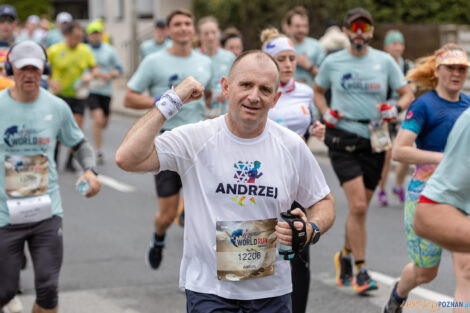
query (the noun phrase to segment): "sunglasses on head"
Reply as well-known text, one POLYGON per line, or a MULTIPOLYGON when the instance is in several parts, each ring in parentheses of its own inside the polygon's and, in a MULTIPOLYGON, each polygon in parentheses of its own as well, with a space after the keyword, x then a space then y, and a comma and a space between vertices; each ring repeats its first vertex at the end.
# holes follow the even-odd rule
POLYGON ((0 16, 0 23, 6 22, 13 23, 15 20, 15 18, 11 16, 7 15, 2 15, 4 16, 0 16))
POLYGON ((354 33, 356 33, 359 29, 364 33, 370 31, 372 25, 366 22, 354 22, 349 26, 349 30, 354 33))

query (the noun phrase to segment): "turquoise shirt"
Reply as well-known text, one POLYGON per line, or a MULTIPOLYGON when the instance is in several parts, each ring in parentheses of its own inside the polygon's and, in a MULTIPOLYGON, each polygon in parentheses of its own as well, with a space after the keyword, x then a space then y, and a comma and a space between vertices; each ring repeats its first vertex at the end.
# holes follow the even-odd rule
MULTIPOLYGON (((127 85, 133 92, 142 93, 147 89, 151 97, 159 97, 166 91, 174 86, 177 86, 185 77, 192 76, 205 87, 207 91, 210 88, 212 73, 212 67, 210 58, 197 52, 191 51, 190 55, 186 57, 179 57, 171 55, 166 49, 159 52, 151 54, 142 61, 137 70, 131 78, 127 85)), ((187 103, 183 107, 178 113, 164 124, 163 129, 169 130, 179 126, 204 120, 205 116, 205 100, 203 98, 198 100, 187 103)))
MULTIPOLYGON (((353 56, 345 49, 327 56, 321 66, 315 81, 319 86, 325 89, 331 89, 332 96, 331 101, 331 109, 341 111, 346 118, 357 120, 376 120, 380 119, 380 114, 376 104, 386 101, 387 91, 389 85, 392 90, 397 90, 406 84, 403 73, 390 55, 370 47, 367 55, 360 57, 353 56)), ((368 139, 370 136, 368 125, 366 124, 340 119, 336 127, 351 132, 368 139)))
POLYGON ((172 46, 172 42, 170 39, 166 38, 162 44, 157 44, 154 39, 150 39, 143 42, 142 43, 139 48, 142 61, 146 56, 147 56, 152 53, 157 52, 165 48, 168 48, 172 46))
MULTIPOLYGON (((90 44, 89 45, 97 63, 100 71, 101 72, 109 73, 116 69, 122 72, 122 66, 114 47, 106 43, 102 42, 101 44, 96 47, 90 44)), ((112 93, 111 81, 93 80, 90 84, 90 93, 111 97, 112 93), (98 86, 98 88, 93 88, 93 86, 98 86)))
POLYGON ((56 28, 49 31, 45 39, 45 43, 46 47, 49 47, 57 43, 64 41, 64 37, 62 32, 61 31, 61 30, 56 28))
MULTIPOLYGON (((216 88, 217 84, 219 84, 223 76, 228 77, 229 72, 231 68, 232 64, 235 59, 235 55, 231 52, 225 49, 219 48, 216 54, 211 57, 212 65, 212 74, 213 74, 211 82, 211 88, 216 88)), ((222 109, 222 113, 226 113, 227 109, 227 102, 226 100, 222 109)), ((216 94, 212 94, 212 104, 216 104, 215 98, 216 94)))
MULTIPOLYGON (((310 37, 305 37, 303 43, 293 45, 295 46, 296 54, 306 54, 309 62, 315 66, 319 67, 325 57, 324 51, 318 40, 310 37)), ((312 88, 313 82, 314 80, 312 75, 305 69, 297 65, 294 77, 297 81, 303 82, 312 88)))
POLYGON ((444 152, 444 157, 435 171, 429 180, 422 194, 426 197, 437 202, 451 205, 463 211, 466 215, 470 215, 470 165, 469 161, 470 149, 470 109, 467 109, 459 118, 454 125, 448 137, 444 152))
POLYGON ((76 124, 69 106, 61 99, 41 88, 38 99, 30 103, 23 103, 15 101, 9 94, 9 88, 0 92, 0 129, 3 139, 0 143, 0 185, 0 227, 10 224, 10 218, 6 201, 10 199, 18 199, 8 196, 6 188, 6 172, 5 165, 8 158, 16 158, 20 156, 47 156, 48 174, 48 182, 46 194, 51 198, 52 214, 62 216, 63 212, 59 190, 57 170, 54 160, 54 152, 57 140, 69 147, 77 145, 85 136, 76 124))

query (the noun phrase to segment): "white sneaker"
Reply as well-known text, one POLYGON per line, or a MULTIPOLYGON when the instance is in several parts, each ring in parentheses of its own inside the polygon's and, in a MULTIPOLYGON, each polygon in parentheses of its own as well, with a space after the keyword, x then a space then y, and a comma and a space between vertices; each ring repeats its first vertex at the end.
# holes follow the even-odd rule
POLYGON ((6 306, 5 308, 7 309, 9 313, 22 313, 23 311, 23 307, 22 303, 18 297, 19 296, 15 296, 6 306))

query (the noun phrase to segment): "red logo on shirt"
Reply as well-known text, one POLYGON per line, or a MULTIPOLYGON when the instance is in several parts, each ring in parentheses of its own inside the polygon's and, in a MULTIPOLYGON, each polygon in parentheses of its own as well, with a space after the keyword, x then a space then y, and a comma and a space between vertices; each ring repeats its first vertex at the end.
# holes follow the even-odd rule
POLYGON ((411 119, 413 116, 413 112, 412 111, 408 111, 407 116, 406 114, 406 119, 411 119))

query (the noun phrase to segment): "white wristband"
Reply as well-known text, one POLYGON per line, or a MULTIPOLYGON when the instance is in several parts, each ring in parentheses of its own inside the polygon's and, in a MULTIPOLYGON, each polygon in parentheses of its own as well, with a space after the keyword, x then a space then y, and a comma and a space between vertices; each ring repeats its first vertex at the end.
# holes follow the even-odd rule
POLYGON ((183 104, 178 96, 174 91, 173 89, 166 91, 160 98, 160 99, 155 101, 154 106, 156 106, 165 118, 168 120, 172 117, 177 114, 179 110, 183 107, 183 104))

